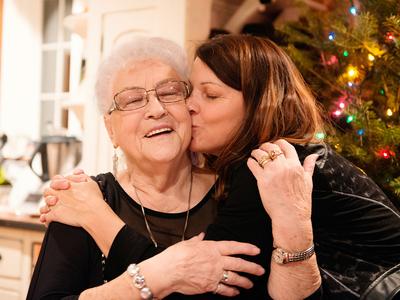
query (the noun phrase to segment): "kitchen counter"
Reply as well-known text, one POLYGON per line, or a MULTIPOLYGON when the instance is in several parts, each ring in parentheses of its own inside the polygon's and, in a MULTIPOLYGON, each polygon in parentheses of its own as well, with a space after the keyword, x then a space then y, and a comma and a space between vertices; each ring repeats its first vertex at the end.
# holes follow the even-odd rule
POLYGON ((46 228, 42 223, 41 224, 38 217, 34 217, 26 215, 18 215, 12 212, 4 212, 0 211, 0 226, 7 227, 30 230, 45 232, 46 228))
POLYGON ((0 186, 0 227, 6 227, 18 229, 38 231, 39 232, 45 232, 46 228, 39 220, 39 215, 32 216, 32 212, 39 213, 38 205, 30 203, 28 206, 23 206, 29 208, 27 211, 22 208, 18 211, 11 208, 8 204, 9 194, 11 190, 11 186, 0 186), (24 212, 30 212, 28 213, 22 213, 24 212))

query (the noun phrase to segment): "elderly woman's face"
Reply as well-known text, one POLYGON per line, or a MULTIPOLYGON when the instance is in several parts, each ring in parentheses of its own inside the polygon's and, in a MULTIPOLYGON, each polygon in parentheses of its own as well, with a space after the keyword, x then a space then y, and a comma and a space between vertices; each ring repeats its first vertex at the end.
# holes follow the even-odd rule
MULTIPOLYGON (((184 101, 169 103, 162 103, 157 100, 154 90, 148 92, 149 101, 145 106, 131 111, 123 111, 115 110, 109 115, 105 115, 105 123, 114 146, 120 146, 127 158, 128 162, 143 162, 150 161, 162 163, 171 161, 180 155, 185 154, 190 142, 191 136, 191 121, 190 116, 184 101)), ((153 89, 161 83, 170 80, 181 80, 176 71, 166 64, 157 60, 145 60, 147 61, 136 62, 128 66, 117 74, 112 88, 114 95, 127 88, 134 87, 145 88, 147 91, 153 89)))

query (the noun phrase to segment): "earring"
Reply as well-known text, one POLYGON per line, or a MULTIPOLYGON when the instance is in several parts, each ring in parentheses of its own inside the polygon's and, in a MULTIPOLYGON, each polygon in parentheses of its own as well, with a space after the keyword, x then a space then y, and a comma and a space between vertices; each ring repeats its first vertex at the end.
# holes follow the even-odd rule
POLYGON ((117 148, 119 147, 114 147, 114 150, 112 158, 113 168, 113 174, 115 178, 117 177, 118 169, 118 163, 119 157, 117 152, 117 148))

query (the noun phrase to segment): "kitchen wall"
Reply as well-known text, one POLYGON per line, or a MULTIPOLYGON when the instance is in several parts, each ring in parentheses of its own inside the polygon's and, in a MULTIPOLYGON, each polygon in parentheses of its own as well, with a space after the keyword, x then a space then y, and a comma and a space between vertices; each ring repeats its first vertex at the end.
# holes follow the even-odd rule
POLYGON ((41 18, 41 9, 36 0, 3 0, 3 24, 1 58, 0 107, 0 131, 7 132, 11 132, 16 135, 27 136, 31 138, 38 138, 39 134, 39 112, 40 62, 41 50, 40 46, 41 36, 41 32, 37 30, 40 26, 41 18))

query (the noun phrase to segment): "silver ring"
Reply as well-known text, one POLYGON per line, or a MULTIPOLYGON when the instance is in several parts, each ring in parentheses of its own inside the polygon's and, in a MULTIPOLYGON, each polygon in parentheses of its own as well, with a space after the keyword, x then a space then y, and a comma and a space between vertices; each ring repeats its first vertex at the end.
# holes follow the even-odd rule
POLYGON ((221 282, 226 283, 228 282, 229 278, 229 276, 228 271, 224 270, 222 276, 221 282))
POLYGON ((218 283, 215 290, 214 289, 213 294, 217 294, 220 286, 220 283, 218 283))

